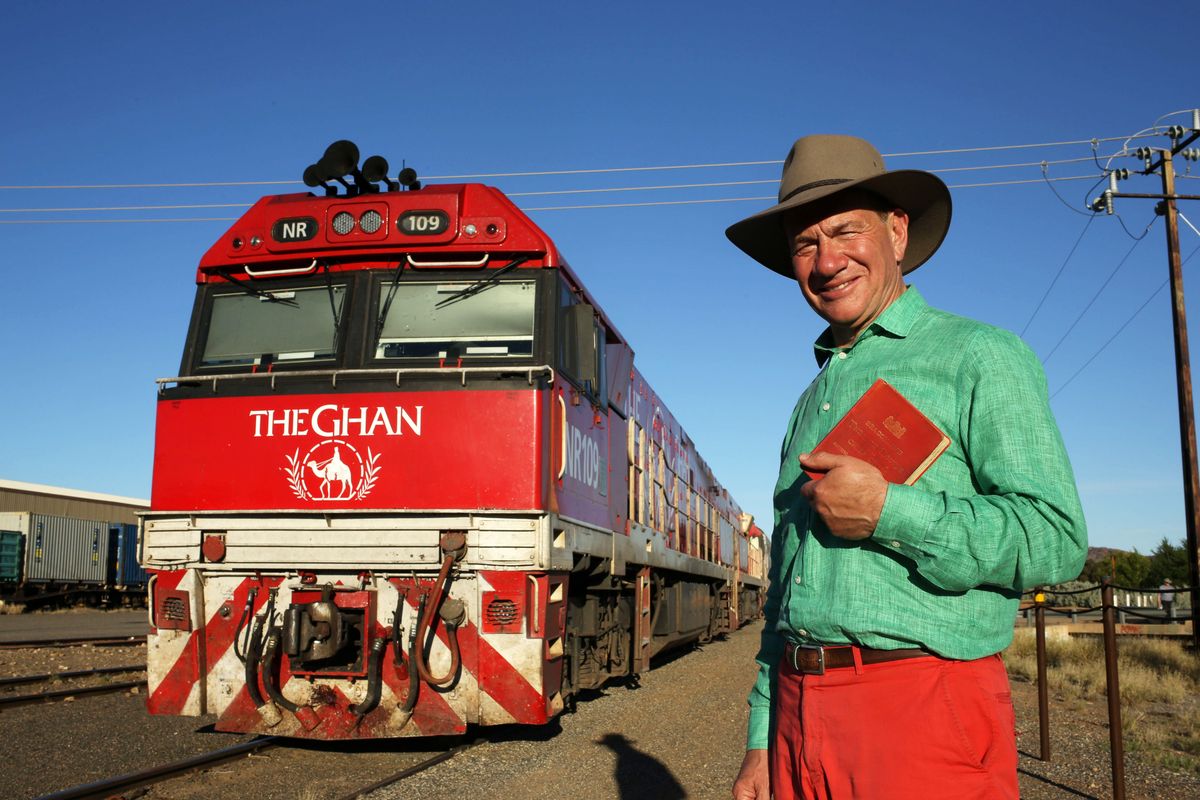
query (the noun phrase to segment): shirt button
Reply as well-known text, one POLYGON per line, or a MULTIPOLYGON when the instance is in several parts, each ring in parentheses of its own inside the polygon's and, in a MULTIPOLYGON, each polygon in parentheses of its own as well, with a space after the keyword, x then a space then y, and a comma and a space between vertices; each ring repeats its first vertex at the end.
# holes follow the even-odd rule
POLYGON ((821 407, 823 411, 829 411, 831 407, 830 403, 826 402, 824 403, 823 403, 821 407))
POLYGON ((847 353, 843 351, 839 351, 837 355, 838 359, 841 360, 845 360, 847 357, 847 353))
POLYGON ((800 629, 796 631, 797 635, 803 638, 807 638, 809 636, 809 632, 804 629, 800 629))
POLYGON ((890 544, 892 547, 898 549, 902 547, 901 542, 897 541, 892 541, 890 544))
POLYGON ((798 584, 796 585, 802 584, 802 578, 800 575, 796 575, 794 579, 794 583, 798 584))

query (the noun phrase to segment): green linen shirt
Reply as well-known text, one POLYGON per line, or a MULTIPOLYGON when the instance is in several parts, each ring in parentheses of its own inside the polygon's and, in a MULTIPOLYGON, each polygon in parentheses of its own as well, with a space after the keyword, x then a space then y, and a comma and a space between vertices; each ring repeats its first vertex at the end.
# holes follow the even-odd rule
POLYGON ((1013 333, 931 308, 911 286, 847 347, 834 348, 828 329, 816 342, 815 351, 821 370, 796 404, 783 441, 780 472, 774 495, 774 528, 758 677, 750 696, 749 749, 766 749, 769 742, 772 685, 785 642, 846 644, 885 649, 921 647, 949 659, 974 659, 998 652, 1009 644, 1022 590, 1075 578, 1083 566, 1087 548, 1085 523, 1071 467, 1049 406, 1045 378, 1037 357, 1013 333), (874 535, 860 542, 834 537, 798 490, 807 479, 797 458, 815 446, 878 377, 888 381, 952 439, 948 448, 913 486, 890 484, 874 535))

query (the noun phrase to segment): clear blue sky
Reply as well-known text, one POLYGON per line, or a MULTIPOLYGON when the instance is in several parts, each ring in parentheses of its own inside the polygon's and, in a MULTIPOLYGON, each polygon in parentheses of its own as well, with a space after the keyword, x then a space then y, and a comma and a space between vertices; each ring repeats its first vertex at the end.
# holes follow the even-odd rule
MULTIPOLYGON (((1156 222, 1078 322, 1074 322, 1132 246, 1154 215, 1151 201, 1127 200, 1090 223, 1077 211, 1100 172, 1088 144, 904 156, 894 154, 1126 137, 1157 124, 1191 121, 1162 115, 1200 105, 1190 58, 1198 22, 1181 7, 1158 22, 1122 3, 670 3, 84 3, 15 4, 5 12, 0 183, 7 186, 293 181, 269 186, 91 189, 0 188, 1 478, 148 498, 156 379, 177 374, 199 256, 230 224, 222 221, 136 222, 131 220, 233 218, 262 193, 300 190, 300 173, 334 139, 347 138, 430 176, 780 161, 796 136, 819 132, 853 133, 872 139, 893 166, 941 171, 953 190, 956 217, 944 248, 911 278, 933 304, 1021 332, 1045 362, 1054 408, 1076 468, 1093 544, 1151 550, 1160 539, 1182 540, 1184 525, 1169 302, 1163 229, 1156 222), (1040 178, 1044 160, 1051 178, 1090 177, 1053 183, 1068 208, 1040 178), (1150 298, 1115 341, 1094 354, 1150 298)), ((767 522, 783 426, 796 397, 816 373, 809 346, 821 328, 794 285, 750 262, 724 239, 725 226, 769 204, 774 188, 780 166, 771 165, 487 178, 527 208, 594 206, 529 212, 551 234, 635 349, 640 366, 742 506, 767 522), (535 193, 744 182, 736 185, 562 194, 535 193)), ((1193 322, 1200 317, 1199 255, 1185 269, 1193 322)), ((1098 142, 1101 165, 1122 148, 1120 140, 1098 142)), ((1180 239, 1186 257, 1200 242, 1185 224, 1180 239)), ((1131 191, 1158 191, 1156 179, 1129 181, 1131 191)), ((1200 195, 1200 181, 1188 177, 1179 189, 1200 195)), ((1182 209, 1200 227, 1200 203, 1182 209)))

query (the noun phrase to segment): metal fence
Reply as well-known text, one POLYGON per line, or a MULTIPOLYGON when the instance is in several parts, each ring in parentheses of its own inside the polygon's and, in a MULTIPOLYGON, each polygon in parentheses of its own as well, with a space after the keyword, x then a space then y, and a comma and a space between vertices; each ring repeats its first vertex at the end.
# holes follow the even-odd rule
MULTIPOLYGON (((1124 746, 1121 716, 1119 679, 1117 658, 1118 652, 1116 629, 1127 618, 1141 619, 1157 623, 1164 621, 1160 615, 1148 613, 1150 609, 1139 604, 1130 606, 1131 593, 1148 594, 1144 589, 1120 586, 1106 578, 1101 584, 1068 591, 1038 589, 1028 593, 1034 602, 1031 607, 1035 617, 1040 746, 1040 760, 1050 761, 1049 704, 1045 627, 1046 613, 1053 613, 1074 616, 1099 610, 1102 614, 1113 791, 1113 800, 1125 800, 1124 746), (1066 596, 1089 605, 1051 606, 1048 601, 1049 596, 1059 600, 1066 596), (1117 604, 1117 591, 1126 592, 1126 605, 1117 604), (1090 600, 1098 595, 1099 603, 1090 600)), ((1188 596, 1196 587, 1172 587, 1176 598, 1188 596)))

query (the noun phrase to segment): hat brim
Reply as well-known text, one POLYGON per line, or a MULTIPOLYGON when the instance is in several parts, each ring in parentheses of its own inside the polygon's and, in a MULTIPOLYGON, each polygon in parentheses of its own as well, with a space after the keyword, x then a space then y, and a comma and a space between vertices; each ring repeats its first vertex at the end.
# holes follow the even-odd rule
POLYGON ((803 192, 727 228, 726 234, 730 241, 751 257, 768 268, 789 278, 794 278, 790 251, 782 225, 782 214, 855 188, 877 194, 896 207, 904 209, 909 216, 908 245, 901 267, 904 274, 911 272, 927 261, 943 242, 948 231, 952 212, 952 202, 949 190, 937 176, 920 170, 898 170, 855 181, 822 186, 803 192))

